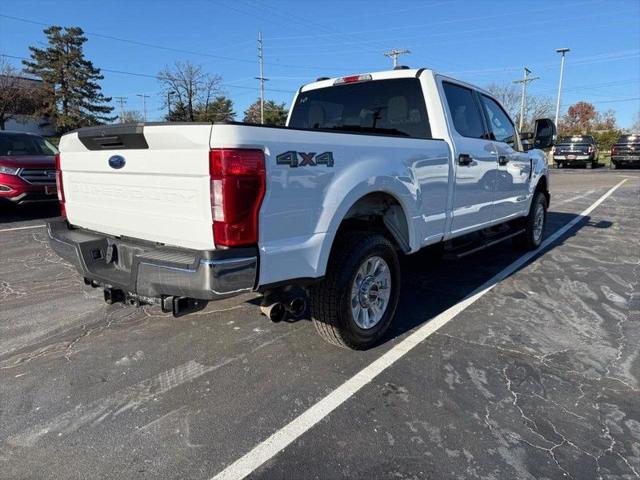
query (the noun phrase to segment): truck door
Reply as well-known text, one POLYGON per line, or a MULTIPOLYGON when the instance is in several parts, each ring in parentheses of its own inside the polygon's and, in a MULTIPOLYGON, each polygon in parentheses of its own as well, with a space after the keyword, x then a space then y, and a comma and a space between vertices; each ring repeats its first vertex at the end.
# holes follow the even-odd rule
POLYGON ((495 220, 506 220, 520 215, 527 210, 529 195, 529 182, 531 175, 531 162, 528 153, 523 151, 514 125, 508 115, 495 100, 481 93, 480 97, 490 134, 494 142, 498 157, 498 163, 495 187, 493 216, 495 220))
POLYGON ((468 87, 444 80, 442 84, 446 100, 446 106, 448 111, 451 136, 453 140, 455 181, 453 196, 450 236, 457 236, 487 226, 493 219, 493 208, 494 188, 497 169, 497 154, 494 142, 487 138, 480 104, 476 94, 468 87))

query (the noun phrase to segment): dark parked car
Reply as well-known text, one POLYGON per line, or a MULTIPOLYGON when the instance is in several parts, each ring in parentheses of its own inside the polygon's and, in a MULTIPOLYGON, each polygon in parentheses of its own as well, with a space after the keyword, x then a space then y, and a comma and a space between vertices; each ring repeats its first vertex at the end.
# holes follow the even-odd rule
POLYGON ((611 164, 612 168, 616 168, 633 165, 640 166, 640 134, 631 134, 627 135, 623 135, 617 140, 616 144, 611 147, 611 164))
POLYGON ((56 148, 41 136, 25 133, 1 131, 0 136, 0 201, 8 201, 17 205, 34 202, 57 201, 55 160, 56 148))
POLYGON ((587 168, 597 167, 598 161, 598 152, 597 145, 593 137, 588 135, 576 135, 572 136, 567 136, 559 137, 558 141, 552 150, 554 163, 560 168, 567 166, 583 165, 587 168))

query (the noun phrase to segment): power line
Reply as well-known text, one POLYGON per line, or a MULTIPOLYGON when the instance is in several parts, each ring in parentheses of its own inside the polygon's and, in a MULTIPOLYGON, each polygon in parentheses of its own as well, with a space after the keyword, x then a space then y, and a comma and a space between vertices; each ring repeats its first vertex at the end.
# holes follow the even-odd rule
MULTIPOLYGON (((100 68, 101 71, 111 73, 127 75, 153 79, 160 80, 166 78, 161 75, 148 74, 146 73, 133 72, 104 68, 100 68)), ((250 90, 254 90, 254 87, 245 86, 221 83, 220 86, 225 88, 238 89, 250 90)), ((0 53, 0 56, 21 60, 32 60, 25 57, 16 56, 3 53, 0 53)), ((275 89, 265 89, 265 91, 284 93, 295 93, 295 90, 275 89)))
MULTIPOLYGON (((96 32, 87 31, 83 31, 85 35, 132 44, 140 46, 174 52, 206 57, 221 60, 253 64, 253 60, 211 54, 166 46, 108 35, 96 32)), ((311 70, 317 71, 320 67, 329 70, 341 70, 343 67, 325 67, 296 65, 288 64, 274 63, 270 65, 288 68, 311 70)), ((1 14, 0 17, 31 24, 48 27, 53 25, 36 21, 19 17, 1 14)))

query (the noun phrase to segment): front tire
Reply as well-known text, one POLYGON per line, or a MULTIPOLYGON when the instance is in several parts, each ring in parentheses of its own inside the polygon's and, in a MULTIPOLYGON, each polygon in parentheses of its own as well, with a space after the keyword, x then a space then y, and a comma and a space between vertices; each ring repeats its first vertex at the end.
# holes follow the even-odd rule
POLYGON ((359 350, 364 350, 370 348, 378 343, 392 322, 400 295, 400 268, 397 253, 392 243, 383 235, 371 232, 353 231, 345 234, 336 240, 323 281, 310 287, 309 304, 311 316, 317 331, 322 338, 334 345, 359 350))
POLYGON ((513 239, 515 247, 521 250, 535 250, 541 245, 544 235, 544 230, 546 225, 547 209, 547 200, 545 196, 542 192, 536 192, 533 198, 529 213, 524 220, 524 225, 525 231, 513 239))

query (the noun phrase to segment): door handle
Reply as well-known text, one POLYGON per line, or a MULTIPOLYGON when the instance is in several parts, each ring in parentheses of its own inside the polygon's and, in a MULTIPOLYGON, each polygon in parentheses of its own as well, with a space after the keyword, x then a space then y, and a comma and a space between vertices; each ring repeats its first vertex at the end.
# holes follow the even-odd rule
POLYGON ((509 161, 508 157, 502 155, 498 157, 498 164, 502 166, 506 165, 509 161))
POLYGON ((458 164, 461 165, 469 165, 471 164, 473 160, 471 156, 467 154, 459 154, 458 160, 458 164))

